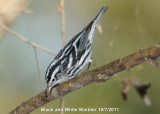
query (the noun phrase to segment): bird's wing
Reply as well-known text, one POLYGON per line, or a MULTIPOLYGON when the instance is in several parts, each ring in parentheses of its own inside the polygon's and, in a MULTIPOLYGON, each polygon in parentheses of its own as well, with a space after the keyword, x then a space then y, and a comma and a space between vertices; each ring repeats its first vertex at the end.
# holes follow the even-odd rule
POLYGON ((105 12, 105 11, 109 8, 105 6, 105 7, 102 8, 97 15, 93 20, 94 21, 92 21, 82 30, 82 34, 80 40, 80 44, 78 48, 78 54, 82 55, 80 54, 86 49, 86 45, 89 40, 91 40, 91 42, 94 35, 94 32, 97 25, 105 12))

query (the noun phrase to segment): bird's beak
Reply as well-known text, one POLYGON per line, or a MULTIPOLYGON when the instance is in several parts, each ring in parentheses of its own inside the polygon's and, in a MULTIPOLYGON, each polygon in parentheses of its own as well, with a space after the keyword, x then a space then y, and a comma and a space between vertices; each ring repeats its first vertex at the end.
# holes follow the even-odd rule
POLYGON ((50 97, 52 91, 52 87, 48 87, 48 93, 50 97))
POLYGON ((50 96, 52 91, 52 87, 47 87, 46 91, 45 92, 46 97, 49 97, 50 96))

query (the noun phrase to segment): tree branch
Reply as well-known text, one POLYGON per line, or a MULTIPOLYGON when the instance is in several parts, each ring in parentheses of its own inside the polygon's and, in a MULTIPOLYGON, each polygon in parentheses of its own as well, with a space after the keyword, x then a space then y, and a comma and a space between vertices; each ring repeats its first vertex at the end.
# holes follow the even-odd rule
POLYGON ((26 43, 32 46, 33 47, 39 48, 40 49, 50 54, 56 55, 56 53, 52 51, 37 44, 32 42, 25 38, 20 35, 12 30, 6 26, 0 23, 0 28, 1 28, 14 35, 18 38, 25 42, 26 43))
POLYGON ((53 89, 52 93, 52 97, 49 99, 48 100, 45 96, 45 91, 42 91, 41 93, 34 97, 23 103, 11 112, 9 113, 12 114, 18 114, 23 113, 23 114, 31 112, 35 109, 53 100, 57 99, 66 95, 71 92, 81 88, 85 86, 94 82, 99 82, 97 83, 104 82, 110 78, 113 74, 126 70, 128 70, 133 67, 139 64, 141 64, 145 62, 152 63, 150 64, 158 66, 157 59, 160 55, 160 43, 156 45, 147 49, 141 49, 135 53, 132 54, 123 58, 118 59, 110 63, 96 69, 88 72, 84 74, 78 76, 60 85, 53 89))

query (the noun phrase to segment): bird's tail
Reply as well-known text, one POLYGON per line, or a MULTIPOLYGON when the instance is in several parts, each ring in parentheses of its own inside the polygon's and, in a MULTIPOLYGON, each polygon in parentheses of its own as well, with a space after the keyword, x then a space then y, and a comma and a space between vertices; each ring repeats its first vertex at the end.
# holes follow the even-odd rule
POLYGON ((108 8, 109 7, 105 6, 101 8, 101 9, 93 21, 94 21, 94 25, 96 26, 99 22, 104 14, 108 8))

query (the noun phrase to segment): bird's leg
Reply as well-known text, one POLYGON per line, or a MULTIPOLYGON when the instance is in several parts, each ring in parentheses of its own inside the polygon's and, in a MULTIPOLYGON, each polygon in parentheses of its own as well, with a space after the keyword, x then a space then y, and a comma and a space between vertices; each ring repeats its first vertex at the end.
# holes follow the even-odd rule
POLYGON ((86 72, 88 71, 92 62, 92 58, 91 58, 88 64, 88 66, 86 72))
POLYGON ((89 61, 88 66, 86 70, 87 71, 88 71, 92 62, 90 62, 89 61))
POLYGON ((87 69, 83 72, 83 74, 87 72, 88 72, 89 69, 92 62, 92 58, 91 58, 88 64, 88 65, 87 69))

